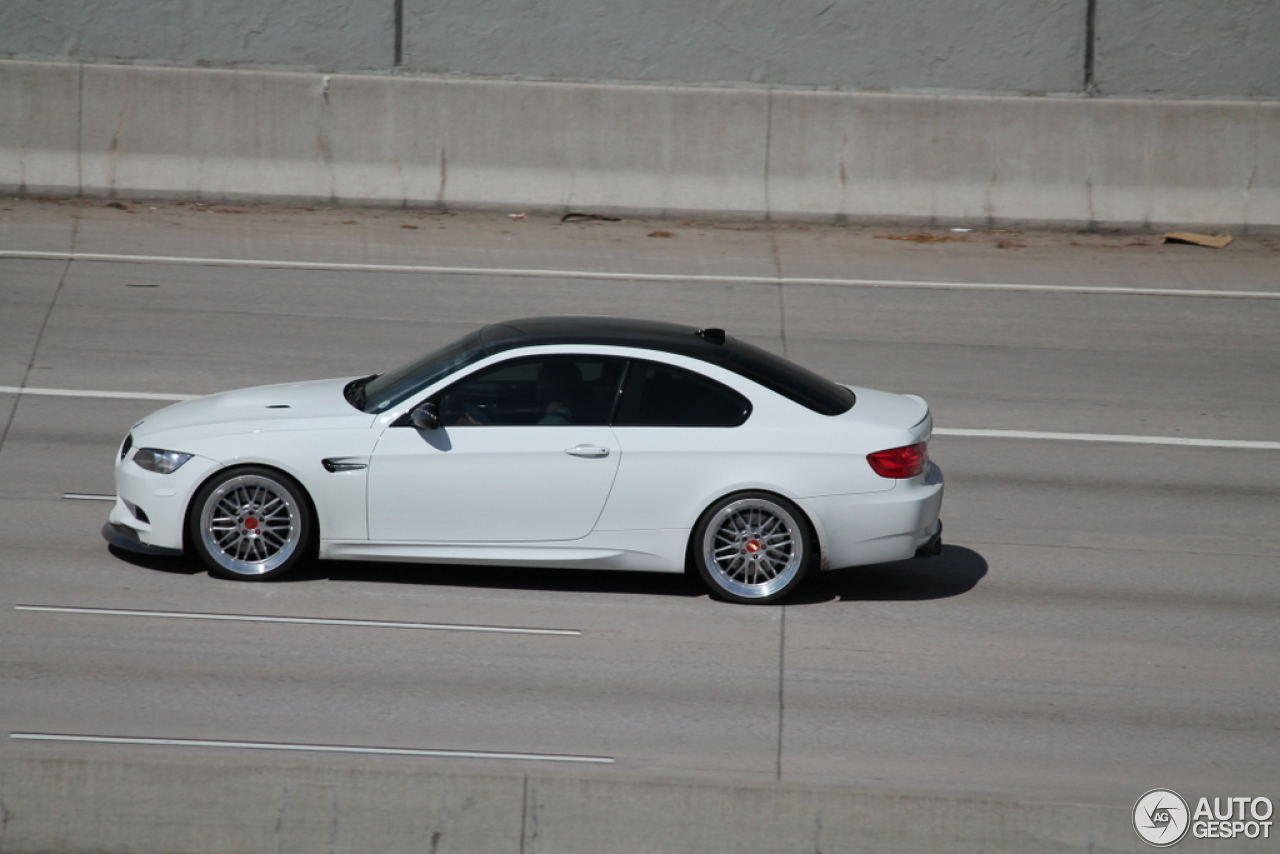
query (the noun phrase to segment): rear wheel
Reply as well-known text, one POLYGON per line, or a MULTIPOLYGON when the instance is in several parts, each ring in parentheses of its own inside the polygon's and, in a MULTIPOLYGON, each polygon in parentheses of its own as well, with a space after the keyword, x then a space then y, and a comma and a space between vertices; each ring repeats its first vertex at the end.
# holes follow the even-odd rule
POLYGON ((263 581, 281 577, 305 558, 312 538, 313 524, 312 515, 302 488, 290 478, 270 469, 249 467, 227 471, 209 481, 196 495, 189 521, 190 542, 213 574, 224 578, 263 581))
POLYGON ((801 583, 812 561, 811 532, 803 513, 788 501, 772 494, 752 492, 726 497, 706 510, 695 527, 691 545, 692 558, 702 579, 716 596, 735 602, 753 604, 770 604, 784 599, 801 583))

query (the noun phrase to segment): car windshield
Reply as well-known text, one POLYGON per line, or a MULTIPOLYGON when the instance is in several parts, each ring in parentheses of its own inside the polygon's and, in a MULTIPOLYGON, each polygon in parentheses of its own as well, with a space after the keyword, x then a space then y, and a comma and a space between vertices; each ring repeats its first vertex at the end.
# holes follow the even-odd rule
POLYGON ((425 355, 412 363, 369 380, 363 389, 363 411, 371 413, 380 413, 419 392, 450 373, 483 357, 485 351, 478 332, 474 332, 458 340, 425 355))

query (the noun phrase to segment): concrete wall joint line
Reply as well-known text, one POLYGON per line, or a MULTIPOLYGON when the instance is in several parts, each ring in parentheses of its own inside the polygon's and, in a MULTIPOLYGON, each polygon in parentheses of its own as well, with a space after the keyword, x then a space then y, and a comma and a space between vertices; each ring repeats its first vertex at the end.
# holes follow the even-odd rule
POLYGON ((76 102, 75 115, 77 143, 76 150, 76 175, 75 184, 77 195, 82 194, 84 189, 83 153, 84 149, 84 63, 77 67, 76 102))
POLYGON ((768 222, 772 216, 772 208, 770 196, 773 132, 773 105, 774 91, 771 86, 767 91, 766 97, 763 175, 764 219, 768 222))
POLYGON ((519 837, 517 842, 519 854, 526 854, 526 841, 529 837, 529 799, 530 795, 529 788, 529 775, 521 775, 521 814, 519 826, 519 837))
POLYGON ((398 70, 403 66, 405 49, 405 0, 393 0, 393 67, 398 70))
POLYGON ((786 706, 785 702, 786 642, 786 628, 787 606, 783 605, 780 609, 779 626, 778 701, 778 722, 775 778, 778 782, 782 782, 784 756, 785 716, 786 706))
POLYGON ((1082 90, 1085 95, 1092 96, 1097 95, 1096 74, 1096 52, 1098 0, 1087 0, 1085 20, 1085 40, 1083 82, 1082 90))

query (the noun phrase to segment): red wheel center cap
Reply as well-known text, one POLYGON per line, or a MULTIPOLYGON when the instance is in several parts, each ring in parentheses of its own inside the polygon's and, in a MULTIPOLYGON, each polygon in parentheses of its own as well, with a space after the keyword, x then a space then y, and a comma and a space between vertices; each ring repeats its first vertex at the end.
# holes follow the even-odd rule
POLYGON ((244 520, 244 527, 248 530, 252 531, 257 529, 259 526, 259 520, 255 517, 249 517, 244 520))
POLYGON ((758 540, 753 539, 747 542, 745 546, 745 551, 752 554, 756 553, 761 549, 761 545, 758 540))

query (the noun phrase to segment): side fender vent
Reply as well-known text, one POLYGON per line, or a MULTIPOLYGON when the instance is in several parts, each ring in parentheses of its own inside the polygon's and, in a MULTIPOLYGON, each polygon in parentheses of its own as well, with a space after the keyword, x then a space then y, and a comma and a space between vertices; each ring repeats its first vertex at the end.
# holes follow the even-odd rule
POLYGON ((337 457, 333 458, 326 458, 321 461, 323 466, 328 472, 333 473, 356 471, 367 469, 368 464, 366 460, 360 458, 346 457, 337 457))

